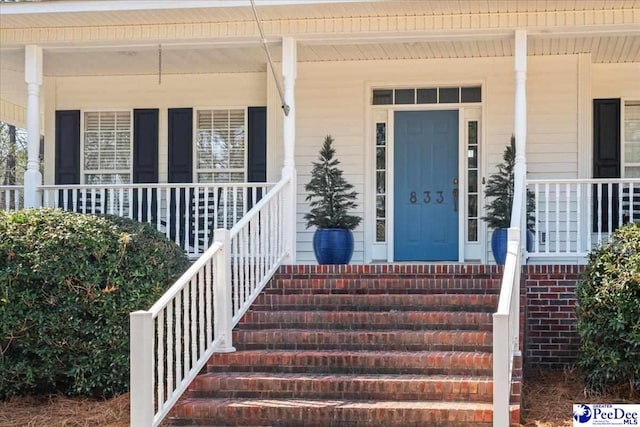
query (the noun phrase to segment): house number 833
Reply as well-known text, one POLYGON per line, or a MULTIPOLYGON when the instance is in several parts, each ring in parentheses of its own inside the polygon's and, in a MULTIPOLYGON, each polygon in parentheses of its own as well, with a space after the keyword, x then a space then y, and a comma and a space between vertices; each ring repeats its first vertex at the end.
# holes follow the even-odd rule
POLYGON ((444 202, 444 198, 443 191, 437 191, 433 192, 437 195, 434 200, 432 197, 432 191, 423 191, 421 200, 419 200, 418 193, 414 191, 411 191, 409 200, 411 204, 421 203, 425 204, 429 204, 433 201, 438 204, 442 204, 444 202))

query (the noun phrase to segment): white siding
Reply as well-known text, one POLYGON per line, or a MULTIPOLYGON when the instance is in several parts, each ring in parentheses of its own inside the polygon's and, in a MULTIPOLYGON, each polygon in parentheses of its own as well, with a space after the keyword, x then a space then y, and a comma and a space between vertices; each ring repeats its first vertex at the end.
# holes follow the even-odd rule
MULTIPOLYGON (((333 62, 299 64, 296 86, 297 118, 297 136, 296 159, 298 174, 298 261, 302 263, 315 262, 311 245, 313 230, 307 230, 303 215, 309 210, 305 200, 304 184, 308 182, 310 169, 325 135, 330 134, 336 139, 336 149, 347 179, 354 184, 361 197, 357 214, 365 216, 363 192, 370 177, 366 176, 365 151, 366 117, 369 99, 367 92, 367 84, 384 86, 457 85, 483 82, 484 118, 487 140, 482 142, 486 165, 493 170, 513 132, 514 79, 512 57, 500 58, 386 61, 333 62)), ((577 56, 572 56, 530 57, 528 79, 528 147, 530 176, 575 177, 577 172, 577 56)), ((353 262, 362 262, 364 258, 364 233, 361 225, 354 233, 356 243, 353 262)))
POLYGON ((618 64, 592 64, 592 94, 594 99, 601 98, 624 98, 628 100, 640 100, 640 63, 622 63, 618 64))
MULTIPOLYGON (((167 109, 172 108, 195 108, 266 106, 266 73, 239 73, 231 74, 170 75, 162 76, 162 83, 158 84, 158 76, 116 76, 94 77, 61 77, 55 79, 55 97, 53 110, 78 109, 114 109, 159 108, 159 175, 161 183, 167 181, 167 109)), ((50 184, 53 180, 54 158, 51 156, 46 158, 45 173, 46 182, 50 184)), ((53 148, 55 134, 47 132, 46 145, 53 148)))

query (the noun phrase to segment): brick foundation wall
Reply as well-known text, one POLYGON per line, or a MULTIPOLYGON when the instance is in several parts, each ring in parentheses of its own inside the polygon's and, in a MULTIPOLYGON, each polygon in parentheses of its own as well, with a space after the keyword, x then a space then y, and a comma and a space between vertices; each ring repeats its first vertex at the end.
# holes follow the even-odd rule
POLYGON ((526 316, 524 363, 527 367, 535 367, 556 369, 566 367, 576 362, 579 345, 579 340, 576 328, 576 319, 574 313, 576 302, 575 293, 578 280, 585 267, 578 265, 526 265, 524 275, 526 294, 526 316))

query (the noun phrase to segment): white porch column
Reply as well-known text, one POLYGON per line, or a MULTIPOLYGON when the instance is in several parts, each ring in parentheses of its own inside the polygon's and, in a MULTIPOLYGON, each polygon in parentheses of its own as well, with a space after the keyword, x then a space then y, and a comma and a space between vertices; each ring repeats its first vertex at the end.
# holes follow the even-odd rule
MULTIPOLYGON (((526 82, 527 66, 527 34, 526 30, 516 30, 515 33, 515 94, 514 117, 514 130, 516 150, 514 173, 514 179, 516 184, 515 189, 518 190, 518 183, 524 183, 526 176, 526 153, 527 119, 526 82)), ((526 248, 526 233, 527 229, 526 218, 526 186, 520 189, 522 198, 522 216, 520 225, 522 246, 526 248)))
POLYGON ((27 208, 36 207, 40 207, 41 201, 37 191, 38 186, 42 185, 42 176, 39 170, 40 126, 40 89, 42 84, 43 74, 43 52, 41 47, 36 45, 27 45, 25 48, 25 80, 27 84, 27 91, 28 95, 27 104, 27 165, 24 177, 24 206, 27 208))
POLYGON ((296 206, 297 200, 297 175, 295 165, 295 128, 296 124, 295 119, 296 114, 295 99, 295 81, 297 74, 297 48, 296 41, 290 37, 284 37, 282 41, 282 66, 284 85, 284 103, 290 109, 285 113, 283 124, 284 162, 282 173, 283 177, 289 177, 290 181, 289 190, 287 196, 287 204, 285 214, 284 223, 287 228, 285 237, 286 246, 290 256, 284 262, 292 265, 296 263, 296 246, 297 212, 296 206))

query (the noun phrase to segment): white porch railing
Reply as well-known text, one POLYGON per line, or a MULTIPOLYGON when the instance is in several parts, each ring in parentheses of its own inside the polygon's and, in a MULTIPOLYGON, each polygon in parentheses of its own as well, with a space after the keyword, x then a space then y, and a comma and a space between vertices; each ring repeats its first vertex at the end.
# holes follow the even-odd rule
POLYGON ((22 209, 24 206, 24 188, 21 186, 0 186, 0 210, 5 210, 10 211, 22 209))
POLYGON ((533 248, 529 253, 529 257, 584 257, 596 246, 607 241, 615 229, 627 222, 640 221, 640 179, 612 179, 605 179, 527 180, 528 188, 535 194, 535 207, 534 212, 535 224, 533 232, 535 236, 533 248))
POLYGON ((130 355, 131 359, 131 425, 138 427, 157 426, 168 413, 214 352, 232 352, 232 330, 282 262, 288 251, 285 229, 292 225, 283 223, 285 204, 294 194, 290 179, 283 179, 270 190, 231 230, 219 229, 215 231, 214 243, 149 310, 131 313, 130 355))
POLYGON ((493 315, 493 426, 510 426, 510 405, 511 387, 514 358, 519 353, 520 285, 522 250, 520 228, 511 226, 508 231, 507 255, 505 262, 497 311, 493 315))
POLYGON ((115 215, 153 224, 170 239, 180 245, 190 257, 197 257, 209 247, 213 237, 213 231, 218 228, 229 229, 241 219, 249 210, 274 184, 268 183, 232 183, 228 184, 125 184, 103 185, 41 185, 43 207, 59 208, 82 213, 115 215))
POLYGON ((511 387, 513 375, 514 357, 520 354, 520 288, 521 266, 523 258, 523 239, 521 231, 526 207, 524 202, 526 185, 525 181, 524 170, 516 170, 514 181, 514 197, 508 234, 507 251, 503 273, 497 310, 493 315, 493 404, 493 426, 510 426, 510 415, 511 387))

